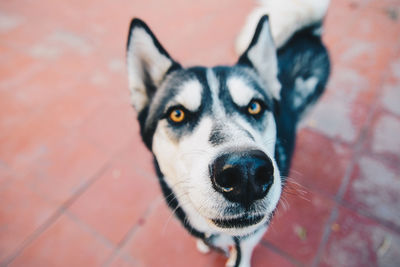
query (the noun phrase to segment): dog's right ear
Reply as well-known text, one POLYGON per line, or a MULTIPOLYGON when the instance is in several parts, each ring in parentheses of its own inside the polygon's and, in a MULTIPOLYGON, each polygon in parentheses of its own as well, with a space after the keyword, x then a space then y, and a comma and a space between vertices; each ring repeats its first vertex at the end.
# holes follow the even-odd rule
POLYGON ((248 47, 240 57, 238 63, 240 65, 247 66, 254 69, 266 83, 267 88, 276 100, 280 100, 280 93, 281 85, 278 79, 278 68, 277 53, 273 39, 268 15, 263 15, 259 21, 252 39, 248 47))
POLYGON ((167 74, 173 70, 181 68, 179 64, 173 60, 171 58, 167 52, 161 45, 149 28, 142 20, 135 18, 131 21, 127 44, 127 64, 129 83, 129 88, 131 92, 132 103, 135 109, 140 112, 146 107, 167 74))

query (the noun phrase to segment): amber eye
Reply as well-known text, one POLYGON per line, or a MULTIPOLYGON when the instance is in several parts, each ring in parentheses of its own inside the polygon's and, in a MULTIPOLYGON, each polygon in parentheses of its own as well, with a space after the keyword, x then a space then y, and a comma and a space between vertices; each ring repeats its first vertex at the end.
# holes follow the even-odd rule
POLYGON ((262 107, 259 101, 253 100, 253 102, 252 100, 248 106, 248 109, 247 110, 250 115, 256 115, 260 113, 261 113, 262 109, 262 107))
POLYGON ((182 109, 178 108, 177 108, 175 109, 174 109, 170 112, 169 117, 170 120, 176 123, 182 122, 185 118, 185 113, 182 109))

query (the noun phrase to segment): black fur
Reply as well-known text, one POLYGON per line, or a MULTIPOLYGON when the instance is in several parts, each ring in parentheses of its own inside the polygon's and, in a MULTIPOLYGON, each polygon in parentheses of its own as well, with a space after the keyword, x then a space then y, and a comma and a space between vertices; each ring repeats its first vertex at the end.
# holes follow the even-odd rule
POLYGON ((239 238, 235 237, 234 238, 235 246, 237 254, 236 261, 234 266, 236 267, 240 267, 239 266, 241 259, 241 253, 240 242, 239 238))
POLYGON ((320 97, 324 90, 330 73, 330 65, 328 52, 322 42, 320 36, 313 35, 316 25, 302 30, 293 35, 291 39, 281 48, 278 51, 279 80, 282 86, 281 93, 281 99, 278 103, 279 112, 276 112, 277 131, 276 158, 282 176, 287 177, 295 144, 296 127, 298 123, 307 107, 311 105, 320 97), (312 76, 317 77, 318 81, 316 88, 309 96, 305 98, 298 108, 294 107, 293 102, 297 92, 295 85, 296 78, 301 77, 306 79, 312 76), (283 156, 286 160, 280 160, 283 156))
POLYGON ((220 126, 222 125, 216 124, 218 125, 213 125, 209 138, 209 142, 214 146, 216 146, 220 145, 226 141, 226 137, 223 133, 223 127, 220 126))

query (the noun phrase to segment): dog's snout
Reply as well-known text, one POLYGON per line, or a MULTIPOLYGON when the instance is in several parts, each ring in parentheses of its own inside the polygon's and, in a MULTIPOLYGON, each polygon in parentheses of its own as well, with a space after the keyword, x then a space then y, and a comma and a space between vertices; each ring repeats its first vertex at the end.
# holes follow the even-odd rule
POLYGON ((214 188, 221 193, 230 201, 240 203, 244 206, 248 207, 256 200, 265 197, 273 182, 273 174, 274 172, 273 165, 269 157, 263 152, 259 150, 252 150, 250 151, 240 151, 224 154, 217 158, 210 167, 211 177, 214 188))

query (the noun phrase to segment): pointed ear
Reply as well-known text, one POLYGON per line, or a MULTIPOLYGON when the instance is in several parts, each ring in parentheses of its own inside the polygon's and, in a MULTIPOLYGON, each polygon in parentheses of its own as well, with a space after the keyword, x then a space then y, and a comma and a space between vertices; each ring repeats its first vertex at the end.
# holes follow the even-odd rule
POLYGON ((180 65, 172 59, 167 52, 161 45, 149 28, 142 20, 136 18, 131 21, 127 44, 127 64, 129 83, 129 87, 131 94, 132 104, 139 113, 141 111, 146 107, 167 74, 173 70, 180 68, 180 65))
POLYGON ((263 15, 258 23, 257 27, 250 45, 240 57, 238 63, 240 65, 244 65, 253 68, 259 75, 265 83, 265 85, 272 94, 275 99, 280 100, 280 92, 281 86, 278 79, 278 68, 276 50, 272 36, 269 23, 269 19, 267 15, 263 15))

